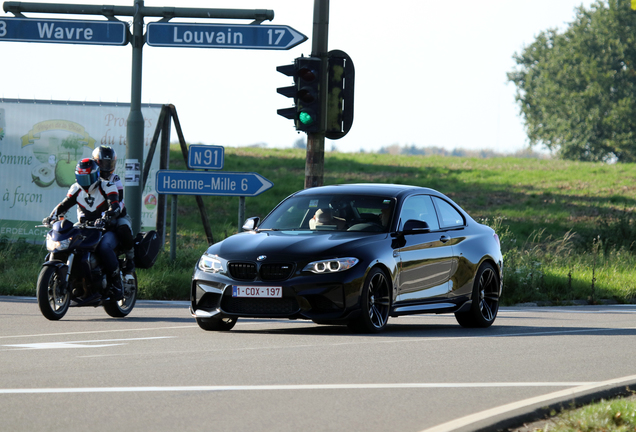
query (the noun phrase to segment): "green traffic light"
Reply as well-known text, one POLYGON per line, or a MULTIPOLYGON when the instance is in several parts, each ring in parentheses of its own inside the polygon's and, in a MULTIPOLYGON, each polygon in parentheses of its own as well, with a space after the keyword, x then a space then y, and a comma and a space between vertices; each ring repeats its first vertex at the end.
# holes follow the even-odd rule
POLYGON ((304 125, 311 125, 314 121, 314 119, 312 115, 308 113, 303 111, 304 112, 300 112, 299 117, 299 121, 304 125))

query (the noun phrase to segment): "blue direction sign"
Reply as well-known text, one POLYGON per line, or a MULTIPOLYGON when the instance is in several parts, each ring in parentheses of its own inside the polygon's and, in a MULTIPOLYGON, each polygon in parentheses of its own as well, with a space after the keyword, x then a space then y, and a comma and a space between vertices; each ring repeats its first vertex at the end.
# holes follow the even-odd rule
POLYGON ((45 19, 7 17, 6 18, 0 17, 0 41, 37 42, 83 44, 106 45, 124 45, 128 43, 125 23, 118 21, 79 20, 45 19))
POLYGON ((244 25, 184 23, 154 22, 147 25, 146 42, 149 46, 168 47, 190 47, 213 48, 287 50, 307 40, 306 36, 288 26, 280 25, 244 25))
POLYGON ((222 169, 224 165, 224 146, 206 145, 190 145, 188 151, 188 167, 192 169, 200 168, 203 169, 222 169))
POLYGON ((273 183, 256 173, 236 172, 215 172, 168 170, 158 170, 156 176, 156 191, 161 194, 182 195, 212 195, 235 196, 256 196, 272 187, 273 183))

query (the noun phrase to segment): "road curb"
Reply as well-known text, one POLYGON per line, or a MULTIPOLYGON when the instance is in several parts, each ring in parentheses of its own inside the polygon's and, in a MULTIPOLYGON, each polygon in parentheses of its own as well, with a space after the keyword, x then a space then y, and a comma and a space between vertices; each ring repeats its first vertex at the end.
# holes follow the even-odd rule
POLYGON ((554 392, 497 407, 473 414, 421 431, 426 432, 494 432, 522 426, 526 423, 543 419, 549 416, 552 411, 557 412, 586 404, 603 399, 612 398, 633 393, 629 389, 636 389, 636 375, 632 375, 615 379, 554 392))

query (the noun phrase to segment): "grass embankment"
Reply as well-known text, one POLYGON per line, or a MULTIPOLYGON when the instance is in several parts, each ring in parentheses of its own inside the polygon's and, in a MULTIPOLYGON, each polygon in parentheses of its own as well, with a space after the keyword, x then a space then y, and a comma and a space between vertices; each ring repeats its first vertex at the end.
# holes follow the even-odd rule
POLYGON ((556 412, 552 413, 553 417, 548 420, 540 421, 526 426, 520 429, 513 429, 514 432, 520 431, 529 432, 626 432, 636 430, 636 396, 610 400, 602 400, 577 409, 566 410, 558 414, 556 412))
MULTIPOLYGON (((502 304, 532 301, 549 301, 557 304, 580 299, 592 302, 607 298, 626 303, 636 297, 636 164, 612 165, 554 160, 507 158, 477 159, 471 158, 409 156, 367 153, 357 154, 326 152, 323 184, 362 182, 411 184, 430 187, 446 193, 478 220, 496 228, 501 238, 505 261, 505 290, 502 304)), ((180 196, 178 200, 176 262, 169 260, 169 243, 153 269, 138 271, 141 298, 186 299, 193 266, 207 245, 194 196, 180 196)), ((305 154, 304 150, 244 148, 226 148, 224 171, 257 172, 274 183, 274 187, 258 196, 246 198, 246 216, 264 216, 282 199, 304 186, 305 154)), ((36 278, 45 252, 42 247, 5 243, 0 244, 0 294, 34 295, 36 278)), ((238 231, 238 197, 203 197, 215 243, 238 231)), ((171 169, 186 169, 181 153, 173 146, 171 169)))

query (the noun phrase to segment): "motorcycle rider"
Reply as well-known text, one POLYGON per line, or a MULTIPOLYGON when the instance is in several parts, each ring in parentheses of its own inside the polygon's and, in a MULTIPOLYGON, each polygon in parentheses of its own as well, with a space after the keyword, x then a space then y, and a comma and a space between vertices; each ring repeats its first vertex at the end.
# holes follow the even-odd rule
POLYGON ((125 251, 126 262, 124 270, 125 275, 131 275, 135 269, 134 260, 134 238, 132 228, 132 222, 130 217, 127 213, 124 202, 124 188, 120 177, 114 173, 116 167, 117 157, 115 150, 111 147, 107 146, 99 146, 94 149, 92 156, 99 166, 101 178, 116 185, 119 196, 120 212, 118 218, 113 223, 116 225, 115 230, 119 240, 121 248, 125 251))
MULTIPOLYGON (((120 213, 119 194, 115 185, 101 178, 98 164, 92 159, 86 158, 77 163, 75 172, 76 182, 69 189, 65 198, 55 207, 50 215, 43 220, 44 225, 50 225, 52 221, 57 220, 77 203, 78 222, 87 222, 106 223, 117 218, 120 213)), ((123 289, 118 260, 115 249, 119 243, 116 234, 111 231, 106 231, 97 247, 97 251, 112 289, 110 296, 112 300, 121 300, 123 296, 123 289)))

